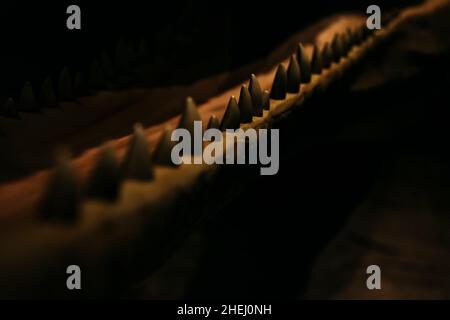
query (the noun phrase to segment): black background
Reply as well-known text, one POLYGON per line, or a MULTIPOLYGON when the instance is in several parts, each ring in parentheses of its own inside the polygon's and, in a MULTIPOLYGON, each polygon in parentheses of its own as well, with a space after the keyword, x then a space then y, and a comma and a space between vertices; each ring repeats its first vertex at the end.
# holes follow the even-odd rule
MULTIPOLYGON (((154 85, 170 85, 182 82, 190 82, 200 77, 231 69, 263 56, 294 32, 330 13, 350 10, 364 14, 367 7, 372 2, 355 0, 333 1, 320 0, 310 1, 291 1, 281 0, 274 3, 259 1, 204 1, 183 0, 179 1, 136 1, 132 2, 78 1, 3 1, 0 8, 0 38, 2 42, 0 53, 0 95, 17 97, 25 81, 31 81, 33 85, 39 87, 44 78, 48 76, 57 79, 63 67, 68 66, 71 71, 86 71, 93 59, 105 51, 111 56, 119 39, 133 40, 136 46, 141 39, 146 39, 150 44, 154 62, 162 69, 155 72, 154 85), (66 25, 66 9, 72 3, 81 7, 81 30, 67 30, 66 25), (198 72, 187 74, 177 72, 178 66, 187 64, 202 65, 198 72)), ((384 10, 408 1, 384 1, 376 1, 384 10)))

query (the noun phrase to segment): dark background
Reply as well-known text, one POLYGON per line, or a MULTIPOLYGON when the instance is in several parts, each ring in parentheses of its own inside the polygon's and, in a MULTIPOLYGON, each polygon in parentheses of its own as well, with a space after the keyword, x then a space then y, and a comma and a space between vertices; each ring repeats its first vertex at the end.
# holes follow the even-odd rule
MULTIPOLYGON (((17 1, 3 2, 0 11, 0 38, 2 42, 0 54, 0 95, 17 97, 25 81, 30 81, 34 87, 39 87, 45 77, 50 76, 57 80, 64 65, 72 72, 81 71, 85 72, 93 60, 105 51, 112 58, 119 38, 133 42, 135 49, 141 39, 146 39, 150 46, 150 57, 147 62, 152 65, 153 77, 150 85, 169 85, 188 82, 221 71, 232 69, 264 55, 294 32, 330 13, 349 10, 364 13, 370 1, 349 0, 341 1, 279 1, 275 4, 252 1, 226 1, 219 2, 183 0, 179 1, 102 2, 98 1, 63 1, 53 2, 17 1), (81 30, 67 30, 66 25, 66 7, 75 3, 81 7, 81 30), (180 68, 189 70, 180 73, 180 68)), ((383 1, 376 2, 384 10, 409 1, 383 1)))

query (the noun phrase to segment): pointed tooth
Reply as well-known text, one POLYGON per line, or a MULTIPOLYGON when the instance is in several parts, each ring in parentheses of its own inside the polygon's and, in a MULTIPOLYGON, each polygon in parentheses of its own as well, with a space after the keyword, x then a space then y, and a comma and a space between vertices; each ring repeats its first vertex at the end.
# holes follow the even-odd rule
POLYGON ((361 28, 359 28, 355 30, 355 44, 356 44, 360 45, 363 40, 364 35, 363 34, 363 29, 361 28))
POLYGON ((245 84, 241 86, 241 87, 238 105, 239 106, 240 116, 240 122, 243 123, 251 123, 253 119, 252 116, 253 116, 252 99, 249 92, 248 88, 245 84))
POLYGON ((41 90, 39 97, 39 102, 43 107, 52 108, 57 107, 57 102, 56 97, 53 86, 52 81, 50 77, 47 77, 44 81, 42 85, 41 90))
POLYGON ((69 151, 60 151, 57 157, 57 164, 50 178, 49 183, 42 200, 41 209, 41 215, 44 220, 48 220, 56 222, 68 223, 72 223, 76 220, 79 207, 79 197, 77 181, 74 170, 71 164, 69 151))
POLYGON ((249 92, 251 96, 252 100, 253 114, 255 116, 261 117, 263 115, 262 102, 262 90, 260 85, 259 82, 254 74, 252 74, 251 77, 249 84, 249 92))
POLYGON ((298 64, 297 60, 293 54, 290 59, 289 65, 287 71, 287 92, 290 93, 297 93, 300 91, 301 75, 300 68, 298 64))
POLYGON ((209 120, 208 122, 207 129, 218 129, 220 128, 220 124, 219 121, 215 115, 212 115, 209 120))
POLYGON ((32 86, 29 82, 26 82, 23 88, 22 89, 19 101, 19 106, 21 111, 30 112, 34 112, 38 111, 38 106, 36 102, 35 97, 32 86))
POLYGON ((349 40, 347 32, 344 32, 341 37, 342 39, 342 47, 344 51, 344 55, 347 55, 350 50, 350 40, 349 40))
POLYGON ((339 62, 341 55, 340 43, 338 34, 334 34, 336 35, 334 36, 331 44, 332 57, 332 60, 337 63, 339 62))
POLYGON ((187 97, 185 103, 185 108, 183 113, 181 116, 178 126, 178 128, 184 128, 188 130, 193 137, 194 133, 194 121, 201 121, 201 117, 200 116, 196 105, 192 97, 187 97))
POLYGON ((171 140, 171 135, 173 131, 170 127, 165 127, 163 133, 162 133, 157 146, 153 154, 153 158, 155 163, 160 165, 169 166, 178 166, 173 163, 171 156, 171 152, 176 142, 171 140))
POLYGON ((115 151, 110 145, 107 145, 102 147, 99 153, 96 164, 91 172, 87 189, 87 196, 94 198, 102 199, 110 201, 117 199, 119 191, 120 181, 120 174, 118 162, 115 151))
POLYGON ((337 47, 339 51, 339 53, 341 57, 345 57, 347 53, 347 42, 346 35, 344 34, 338 34, 338 38, 337 43, 338 41, 337 47))
POLYGON ((326 69, 330 68, 332 60, 332 54, 329 43, 327 43, 323 46, 321 54, 322 56, 322 67, 326 69))
POLYGON ((297 61, 300 67, 301 73, 301 83, 306 83, 310 82, 311 78, 311 63, 309 58, 304 47, 300 42, 297 48, 297 61))
POLYGON ((73 98, 72 83, 70 74, 68 68, 65 67, 62 71, 60 75, 59 82, 59 88, 58 86, 59 92, 59 99, 62 101, 69 101, 73 100, 73 98))
POLYGON ((262 101, 263 109, 266 110, 270 110, 270 92, 268 90, 264 90, 262 97, 262 101))
POLYGON ((226 110, 222 119, 221 125, 220 127, 222 131, 226 130, 227 129, 238 129, 240 126, 240 112, 237 101, 236 100, 234 96, 231 96, 228 103, 226 110))
POLYGON ((346 29, 347 39, 348 50, 349 52, 352 48, 354 44, 355 40, 352 30, 349 28, 346 29))
POLYGON ((320 74, 322 71, 321 57, 319 49, 316 44, 315 46, 314 44, 313 50, 311 62, 311 70, 313 74, 320 74))
POLYGON ((149 150, 149 146, 147 138, 141 124, 136 124, 134 127, 134 134, 131 138, 129 143, 129 147, 123 163, 123 168, 124 177, 129 179, 140 180, 150 180, 154 177, 151 155, 149 150))
POLYGON ((17 119, 20 119, 19 113, 18 112, 17 107, 13 99, 12 98, 8 98, 4 103, 0 111, 0 115, 2 115, 6 117, 17 119))
POLYGON ((283 64, 280 64, 278 67, 275 75, 274 78, 270 95, 270 98, 276 100, 284 100, 286 96, 287 84, 287 73, 285 68, 283 64))
POLYGON ((73 91, 74 95, 78 96, 82 96, 85 95, 86 91, 85 85, 84 76, 82 72, 77 72, 75 75, 73 85, 73 91))
POLYGON ((89 73, 89 77, 88 82, 90 88, 94 89, 98 89, 102 87, 104 83, 104 77, 103 72, 97 60, 94 60, 91 65, 89 73))

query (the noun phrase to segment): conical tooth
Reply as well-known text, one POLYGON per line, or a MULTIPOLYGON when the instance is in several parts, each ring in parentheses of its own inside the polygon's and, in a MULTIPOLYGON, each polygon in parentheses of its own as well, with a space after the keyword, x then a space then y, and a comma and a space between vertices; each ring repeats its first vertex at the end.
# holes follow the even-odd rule
POLYGON ((260 117, 263 115, 262 100, 262 91, 259 82, 254 74, 252 74, 251 77, 249 84, 249 91, 252 99, 253 115, 256 116, 260 117))
POLYGON ((299 66, 297 60, 293 54, 290 59, 289 65, 287 71, 287 92, 290 93, 297 93, 300 91, 301 75, 300 67, 299 66))
POLYGON ((359 44, 358 45, 363 41, 363 32, 362 28, 359 28, 355 30, 355 44, 359 44))
POLYGON ((322 67, 326 69, 327 69, 331 66, 332 58, 332 54, 329 43, 327 43, 323 46, 322 51, 322 67))
POLYGON ((37 106, 33 90, 31 84, 27 81, 22 89, 19 102, 20 109, 21 111, 30 112, 34 112, 38 111, 38 106, 37 106))
POLYGON ((73 98, 72 83, 70 74, 68 68, 64 68, 61 73, 60 75, 59 82, 59 99, 62 101, 71 101, 73 98))
POLYGON ((187 97, 185 103, 185 108, 178 125, 178 128, 183 128, 188 130, 192 137, 194 134, 194 121, 201 121, 201 117, 200 116, 196 105, 192 97, 187 97))
POLYGON ((91 65, 89 73, 89 78, 88 83, 90 88, 97 89, 101 88, 104 83, 104 76, 101 68, 97 60, 94 60, 91 65))
POLYGON ((12 98, 8 98, 2 106, 1 110, 0 111, 0 115, 2 115, 11 118, 20 119, 19 113, 18 113, 16 104, 12 98))
POLYGON ((338 37, 338 44, 337 46, 341 57, 345 57, 347 53, 347 40, 345 32, 344 34, 339 34, 338 37))
POLYGON ((262 98, 262 103, 264 111, 265 110, 270 110, 270 92, 268 90, 264 90, 262 98))
POLYGON ((113 68, 111 60, 109 56, 106 52, 103 52, 100 58, 100 63, 103 73, 106 78, 111 78, 113 75, 113 68))
POLYGON ((91 173, 87 189, 87 196, 112 201, 117 198, 119 192, 120 178, 120 174, 118 162, 115 151, 111 146, 107 145, 102 147, 99 153, 96 164, 91 173))
POLYGON ((157 146, 153 154, 153 158, 155 163, 160 165, 171 166, 177 166, 173 162, 171 157, 171 153, 174 146, 176 142, 171 140, 172 131, 170 127, 165 127, 163 133, 162 133, 157 146))
POLYGON ((297 48, 297 61, 300 67, 301 73, 301 81, 302 83, 306 83, 310 82, 311 78, 311 63, 309 58, 304 47, 300 42, 297 48))
POLYGON ((226 110, 222 119, 221 126, 220 126, 222 131, 226 130, 227 129, 238 129, 240 126, 240 112, 237 101, 236 100, 234 96, 231 96, 228 103, 226 110))
POLYGON ((333 38, 331 45, 332 56, 332 60, 337 63, 338 62, 339 62, 341 55, 340 43, 338 34, 335 34, 335 35, 333 38))
POLYGON ((43 198, 41 209, 41 215, 43 219, 57 222, 68 223, 72 223, 76 220, 79 206, 79 195, 76 176, 73 168, 70 162, 70 154, 66 151, 61 151, 57 158, 57 164, 50 178, 49 184, 43 198))
POLYGON ((83 96, 86 92, 84 77, 82 72, 77 72, 75 75, 73 85, 73 91, 76 96, 83 96))
POLYGON ((313 74, 320 74, 322 71, 321 55, 318 47, 316 46, 318 45, 314 45, 313 50, 311 64, 311 70, 313 74))
POLYGON ((253 119, 252 118, 253 114, 252 101, 249 91, 246 85, 244 83, 241 88, 240 92, 239 101, 240 120, 241 123, 251 123, 253 119))
POLYGON ((270 98, 276 100, 281 100, 285 99, 286 95, 287 85, 287 74, 284 65, 280 64, 275 74, 270 94, 270 98))
POLYGON ((39 97, 39 103, 44 107, 46 107, 53 108, 57 106, 57 102, 56 97, 53 86, 52 81, 50 77, 47 77, 44 81, 42 85, 41 91, 39 97))
POLYGON ((207 129, 218 129, 220 128, 220 124, 219 121, 215 115, 212 115, 209 120, 208 122, 207 129))
POLYGON ((354 44, 354 39, 355 41, 354 36, 352 30, 349 28, 346 29, 347 39, 347 50, 350 51, 354 44))
POLYGON ((134 134, 130 140, 129 147, 128 151, 125 157, 123 164, 123 169, 124 177, 129 179, 140 180, 151 180, 153 177, 153 171, 151 155, 149 151, 149 145, 145 133, 141 124, 136 124, 134 127, 134 134))

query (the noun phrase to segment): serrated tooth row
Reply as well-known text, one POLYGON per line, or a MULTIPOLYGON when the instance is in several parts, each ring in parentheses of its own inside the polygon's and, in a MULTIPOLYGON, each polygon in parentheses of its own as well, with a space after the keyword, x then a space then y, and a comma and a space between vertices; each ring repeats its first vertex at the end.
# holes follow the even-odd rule
MULTIPOLYGON (((129 141, 128 149, 120 166, 115 151, 110 145, 103 146, 99 151, 96 162, 87 180, 84 195, 90 198, 96 198, 112 202, 118 198, 120 183, 124 180, 132 180, 146 182, 154 180, 154 164, 169 166, 175 166, 171 160, 171 151, 174 143, 170 138, 172 130, 166 126, 152 155, 147 137, 141 124, 135 124, 134 132, 129 141)), ((57 158, 57 165, 53 172, 43 199, 41 211, 44 220, 50 220, 56 222, 62 222, 73 223, 76 219, 79 203, 79 192, 75 172, 71 165, 67 152, 57 158)), ((185 108, 177 127, 192 130, 194 121, 200 120, 197 108, 192 98, 188 97, 185 104, 185 108)), ((210 121, 211 126, 219 127, 218 118, 212 117, 210 121)))
POLYGON ((16 118, 15 114, 18 112, 29 112, 34 113, 43 108, 56 108, 60 102, 68 102, 72 101, 77 97, 88 95, 100 89, 115 88, 110 86, 110 82, 121 81, 115 78, 118 74, 129 72, 136 62, 144 63, 149 56, 149 48, 148 43, 144 38, 140 41, 136 51, 133 42, 120 39, 115 48, 113 61, 110 57, 107 52, 102 52, 98 59, 93 59, 85 73, 79 71, 72 75, 67 67, 63 68, 56 82, 56 88, 50 77, 46 77, 43 81, 40 90, 33 89, 31 83, 27 81, 22 88, 19 95, 14 104, 15 112, 7 111, 4 105, 0 107, 0 116, 16 118))
MULTIPOLYGON (((209 118, 207 129, 215 128, 223 131, 227 129, 239 129, 241 124, 251 123, 254 116, 259 117, 263 115, 263 110, 270 110, 270 100, 285 100, 287 93, 298 94, 302 85, 311 81, 311 74, 321 74, 324 68, 330 68, 332 63, 336 63, 350 51, 353 45, 364 39, 365 31, 353 32, 348 29, 345 33, 335 35, 331 43, 325 43, 321 51, 317 45, 313 47, 311 60, 307 55, 303 45, 299 44, 296 50, 296 55, 291 55, 287 71, 283 64, 279 65, 274 76, 271 91, 263 90, 256 76, 252 73, 248 85, 242 84, 240 91, 239 102, 231 95, 221 121, 214 115, 209 118)), ((166 126, 152 155, 150 147, 142 126, 138 123, 134 128, 134 135, 130 138, 127 152, 120 166, 113 148, 107 145, 101 148, 95 165, 90 174, 85 191, 85 196, 110 201, 117 200, 122 180, 127 179, 142 181, 152 181, 154 177, 154 164, 166 166, 174 166, 171 157, 171 150, 175 143, 171 139, 172 128, 166 126)), ((47 219, 69 222, 74 220, 79 203, 78 188, 76 178, 67 156, 59 157, 58 163, 48 186, 42 212, 47 219)), ((194 100, 190 97, 186 97, 184 109, 179 120, 177 128, 184 128, 194 135, 194 121, 200 121, 201 118, 194 100)), ((55 104, 55 97, 51 81, 48 77, 44 82, 38 102, 50 106, 55 104)), ((61 73, 59 91, 59 95, 68 99, 72 94, 72 86, 67 68, 61 73)), ((32 110, 35 103, 31 85, 27 84, 22 93, 20 103, 32 110)), ((100 83, 99 71, 108 67, 101 68, 100 63, 95 63, 91 71, 90 79, 91 85, 100 83)), ((2 110, 12 116, 17 116, 13 102, 10 98, 2 110)), ((126 44, 122 43, 118 47, 118 53, 126 50, 126 44)), ((103 57, 103 64, 109 65, 108 59, 103 57)), ((142 44, 140 51, 146 51, 146 45, 142 44)), ((318 92, 321 87, 319 83, 316 87, 318 92)), ((79 88, 74 84, 73 88, 79 88)), ((118 54, 117 59, 122 55, 118 54)))

